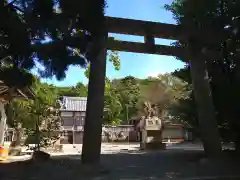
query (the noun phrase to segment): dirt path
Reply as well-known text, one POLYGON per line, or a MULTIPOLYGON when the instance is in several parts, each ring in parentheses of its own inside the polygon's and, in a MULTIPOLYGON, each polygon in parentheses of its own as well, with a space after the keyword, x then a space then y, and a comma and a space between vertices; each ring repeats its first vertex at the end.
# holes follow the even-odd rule
POLYGON ((166 179, 197 177, 221 175, 222 176, 240 174, 238 171, 239 164, 236 164, 226 159, 219 161, 210 162, 206 161, 199 162, 199 159, 202 155, 202 151, 170 150, 158 152, 138 152, 121 150, 120 152, 113 154, 102 154, 101 161, 105 168, 99 168, 91 169, 87 168, 81 164, 80 155, 76 155, 56 156, 48 162, 38 163, 22 162, 10 164, 2 164, 0 167, 0 180, 80 180, 99 180, 103 179, 110 180, 125 180, 166 179))

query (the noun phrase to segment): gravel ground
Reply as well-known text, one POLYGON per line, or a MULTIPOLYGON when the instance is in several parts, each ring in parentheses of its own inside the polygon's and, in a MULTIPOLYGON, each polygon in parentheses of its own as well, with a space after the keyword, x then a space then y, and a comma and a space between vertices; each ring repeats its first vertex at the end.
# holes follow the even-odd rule
MULTIPOLYGON (((81 165, 80 154, 70 154, 70 146, 64 148, 69 149, 69 154, 58 156, 60 155, 55 154, 50 161, 40 163, 32 162, 18 162, 0 165, 0 180, 80 180, 99 180, 103 179, 110 180, 141 180, 150 179, 154 180, 159 179, 173 179, 186 178, 207 177, 236 175, 240 174, 239 170, 240 164, 228 158, 216 161, 200 160, 203 155, 203 151, 198 148, 190 148, 187 150, 183 148, 176 149, 168 147, 170 148, 165 151, 143 152, 136 151, 137 145, 115 145, 105 144, 102 148, 101 162, 103 166, 99 167, 88 167, 81 165)), ((73 148, 77 152, 79 147, 73 148)), ((226 180, 228 178, 222 178, 226 180)))

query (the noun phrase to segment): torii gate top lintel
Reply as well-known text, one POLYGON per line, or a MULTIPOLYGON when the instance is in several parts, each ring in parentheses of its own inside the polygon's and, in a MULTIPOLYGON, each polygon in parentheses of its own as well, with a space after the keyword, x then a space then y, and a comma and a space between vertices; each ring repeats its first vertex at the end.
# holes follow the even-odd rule
POLYGON ((177 34, 179 31, 179 26, 170 24, 159 23, 147 21, 136 20, 119 18, 111 17, 106 17, 106 25, 108 33, 113 33, 131 35, 144 36, 144 43, 124 41, 114 40, 107 40, 107 49, 119 51, 131 52, 140 53, 150 54, 169 55, 178 56, 182 55, 184 51, 180 48, 176 48, 172 46, 160 45, 155 45, 155 38, 178 39, 177 34))
POLYGON ((142 36, 146 36, 150 34, 156 38, 160 38, 176 40, 180 39, 179 35, 181 30, 179 25, 170 24, 162 23, 147 21, 128 19, 112 17, 106 17, 106 21, 108 30, 108 32, 113 33, 126 34, 131 35, 142 36))
MULTIPOLYGON (((179 25, 156 22, 138 20, 119 18, 106 16, 106 25, 108 33, 113 33, 129 35, 144 36, 144 43, 132 42, 124 41, 108 40, 107 45, 107 49, 120 51, 140 53, 153 54, 165 55, 172 56, 186 56, 187 54, 186 50, 182 48, 179 48, 171 46, 161 45, 155 44, 155 38, 159 38, 173 40, 186 40, 191 37, 195 37, 199 39, 203 38, 205 42, 206 41, 212 42, 217 39, 222 35, 217 32, 205 31, 203 36, 202 33, 197 33, 201 30, 192 29, 179 25)), ((215 56, 219 54, 216 52, 209 51, 208 54, 210 56, 215 56)))

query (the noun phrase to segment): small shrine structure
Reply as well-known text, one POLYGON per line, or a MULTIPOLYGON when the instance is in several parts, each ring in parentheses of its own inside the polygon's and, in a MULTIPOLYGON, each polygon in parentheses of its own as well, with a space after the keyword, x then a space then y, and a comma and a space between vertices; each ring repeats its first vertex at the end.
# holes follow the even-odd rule
POLYGON ((21 88, 11 87, 7 86, 4 82, 0 80, 0 117, 1 115, 0 124, 0 147, 2 146, 3 148, 4 144, 4 139, 5 133, 7 126, 7 117, 5 109, 5 105, 15 98, 22 99, 32 99, 36 96, 35 95, 32 89, 28 87, 21 88))

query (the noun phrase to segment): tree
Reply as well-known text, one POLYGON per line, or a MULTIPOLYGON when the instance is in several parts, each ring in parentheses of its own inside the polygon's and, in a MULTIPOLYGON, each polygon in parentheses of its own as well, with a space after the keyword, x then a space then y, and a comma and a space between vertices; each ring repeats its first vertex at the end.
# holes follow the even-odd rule
MULTIPOLYGON (((40 75, 43 77, 48 77, 55 76, 60 79, 65 77, 65 72, 69 65, 79 65, 84 66, 87 64, 86 58, 93 66, 90 68, 94 68, 94 65, 98 62, 97 58, 101 50, 97 45, 101 36, 105 31, 105 19, 104 14, 105 0, 99 0, 97 1, 93 0, 79 1, 75 0, 71 1, 59 0, 60 1, 48 0, 39 0, 33 1, 23 0, 11 1, 13 2, 4 1, 0 8, 1 15, 0 22, 0 35, 1 41, 0 58, 3 63, 8 62, 16 67, 16 71, 20 69, 32 69, 37 61, 44 66, 43 70, 39 69, 40 75), (46 42, 46 38, 51 39, 46 42), (90 42, 93 42, 91 47, 90 42)), ((89 90, 88 104, 93 104, 96 99, 92 98, 95 88, 90 85, 89 90)), ((16 78, 16 83, 23 80, 16 78)), ((94 72, 90 79, 95 76, 94 72)), ((94 121, 91 118, 87 121, 94 121)))
POLYGON ((83 83, 79 82, 78 82, 75 87, 77 94, 77 96, 86 97, 87 95, 87 88, 83 83))
POLYGON ((121 119, 127 123, 129 123, 125 121, 130 117, 136 116, 138 112, 137 106, 138 98, 139 100, 140 91, 139 84, 137 79, 131 76, 127 76, 119 81, 115 86, 119 94, 120 100, 121 103, 123 108, 121 113, 120 115, 120 119, 121 119))
MULTIPOLYGON (((237 87, 239 87, 238 70, 239 69, 237 51, 239 44, 239 11, 240 5, 238 1, 215 0, 210 2, 206 1, 184 1, 178 0, 180 1, 174 1, 171 6, 167 6, 167 9, 171 11, 178 23, 189 29, 196 29, 201 37, 209 37, 209 38, 197 38, 187 41, 180 40, 175 46, 190 47, 192 52, 202 52, 207 56, 206 49, 216 49, 222 52, 221 57, 212 57, 206 61, 214 103, 219 125, 221 126, 227 122, 230 126, 234 124, 234 128, 232 128, 236 133, 239 128, 239 124, 236 120, 238 116, 236 112, 240 111, 236 108, 236 102, 238 99, 237 87), (210 29, 213 36, 211 37, 205 32, 209 32, 210 29)), ((183 78, 188 79, 190 78, 190 72, 187 66, 186 68, 186 72, 183 78)), ((235 136, 235 140, 240 139, 239 136, 235 136)), ((184 61, 186 60, 179 57, 184 61)))
POLYGON ((140 80, 140 97, 141 97, 138 103, 140 107, 139 109, 141 113, 142 111, 142 107, 145 102, 148 102, 157 107, 158 113, 159 116, 164 120, 169 120, 173 118, 171 112, 170 114, 172 108, 174 104, 177 104, 180 99, 180 98, 185 97, 187 93, 186 90, 186 86, 187 84, 170 74, 162 74, 155 78, 149 77, 148 79, 140 80))
POLYGON ((48 109, 54 108, 58 108, 56 103, 58 96, 55 89, 50 85, 45 84, 47 83, 41 83, 39 79, 35 78, 35 82, 32 87, 35 92, 35 100, 26 101, 18 99, 11 101, 7 108, 8 124, 15 129, 16 135, 17 135, 11 146, 14 150, 15 148, 20 146, 20 141, 23 134, 23 129, 25 130, 25 134, 27 137, 26 144, 34 144, 47 145, 47 146, 51 144, 53 139, 59 138, 55 136, 46 136, 58 131, 60 126, 54 126, 52 124, 59 125, 60 121, 60 116, 56 113, 48 109))
POLYGON ((140 81, 140 98, 138 102, 139 113, 141 114, 145 114, 144 110, 143 110, 147 103, 148 104, 157 108, 157 115, 163 117, 164 112, 166 112, 167 102, 169 100, 168 98, 167 89, 163 83, 156 78, 149 78, 142 81, 140 81))
POLYGON ((177 94, 178 95, 176 99, 174 97, 174 102, 170 105, 169 112, 172 118, 172 121, 184 124, 189 127, 196 128, 198 127, 197 109, 193 93, 193 89, 191 83, 191 79, 189 69, 185 68, 187 69, 184 69, 178 70, 172 73, 172 76, 177 77, 177 79, 182 81, 182 83, 184 83, 177 88, 173 88, 176 90, 177 94))
MULTIPOLYGON (((101 13, 103 15, 104 1, 99 2, 92 6, 90 1, 81 3, 81 7, 87 8, 89 12, 87 12, 80 8, 73 10, 74 5, 78 5, 78 1, 72 1, 66 4, 64 1, 58 1, 59 9, 61 11, 56 12, 56 2, 51 0, 39 1, 18 1, 6 2, 1 5, 1 17, 0 21, 1 37, 1 62, 7 64, 11 64, 16 67, 15 71, 22 68, 26 69, 30 69, 34 67, 36 61, 41 63, 45 67, 43 71, 39 69, 41 76, 51 76, 55 75, 59 79, 65 77, 65 71, 70 64, 86 65, 86 61, 82 56, 87 50, 88 41, 93 34, 97 32, 93 29, 94 23, 89 23, 87 18, 101 22, 101 13), (98 17, 93 17, 89 14, 92 10, 92 14, 99 14, 98 17), (81 49, 81 55, 78 51, 77 48, 81 49), (45 41, 46 37, 51 41, 45 41), (77 20, 81 17, 82 21, 77 20), (88 31, 88 34, 82 32, 88 31)), ((15 78, 17 83, 19 79, 15 78)))
POLYGON ((86 97, 87 95, 87 88, 83 83, 79 82, 74 86, 70 87, 54 87, 56 90, 58 95, 61 96, 71 96, 76 97, 74 96, 86 97))
POLYGON ((122 120, 120 119, 119 118, 121 112, 123 107, 122 106, 119 95, 117 92, 117 91, 112 85, 110 81, 111 80, 106 79, 105 89, 104 98, 104 115, 103 120, 104 118, 104 123, 111 124, 120 124, 122 120))

